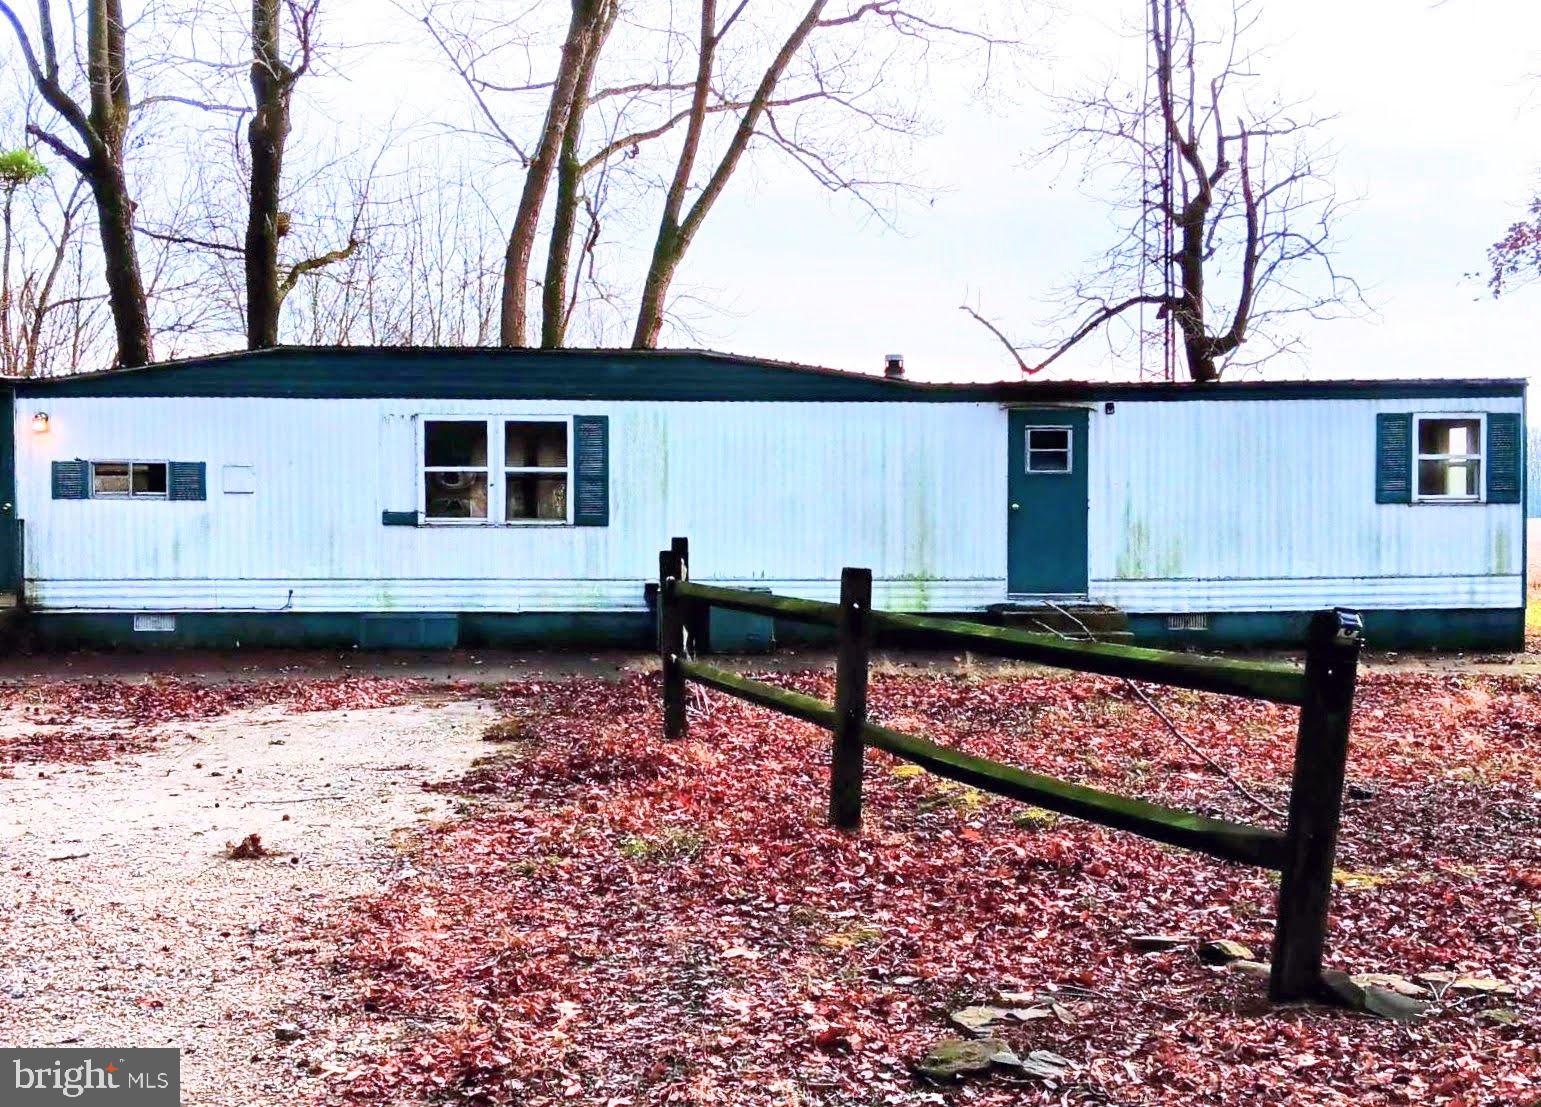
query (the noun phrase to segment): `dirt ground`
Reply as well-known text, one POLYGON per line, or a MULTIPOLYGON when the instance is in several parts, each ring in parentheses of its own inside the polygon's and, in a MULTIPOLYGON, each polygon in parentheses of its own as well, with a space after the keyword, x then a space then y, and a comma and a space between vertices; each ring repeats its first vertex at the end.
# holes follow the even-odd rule
MULTIPOLYGON (((375 652, 256 649, 233 651, 186 650, 149 653, 122 651, 89 651, 0 657, 0 682, 96 678, 133 680, 159 676, 184 677, 212 683, 269 679, 314 679, 369 675, 422 680, 433 683, 492 683, 515 679, 580 676, 612 677, 654 666, 654 656, 627 650, 559 651, 466 650, 375 652)), ((1541 673, 1541 604, 1532 604, 1529 647, 1521 653, 1454 653, 1366 651, 1360 667, 1371 670, 1466 673, 1492 675, 1541 673)), ((1034 667, 985 657, 930 651, 879 652, 874 652, 874 666, 923 672, 955 672, 960 666, 986 673, 1002 669, 1017 671, 1034 667)), ((820 649, 782 649, 773 654, 716 658, 726 667, 789 671, 832 667, 834 652, 820 649)), ((1265 660, 1299 660, 1299 654, 1261 652, 1228 654, 1265 660)))
MULTIPOLYGON (((218 1107, 319 1100, 321 1077, 310 1070, 305 1012, 325 1007, 329 951, 291 940, 295 920, 360 894, 384 891, 407 870, 393 843, 399 829, 445 817, 455 801, 423 790, 422 784, 464 772, 478 752, 490 709, 484 702, 427 695, 400 707, 294 714, 274 705, 209 719, 164 724, 158 747, 147 753, 82 765, 22 764, 0 786, 0 1019, 6 1046, 181 1046, 184 1103, 218 1107), (255 832, 275 854, 259 860, 227 860, 226 844, 255 832)), ((35 726, 13 708, 0 716, 0 730, 24 731, 35 726)))
MULTIPOLYGON (((387 1048, 379 1021, 347 1013, 346 984, 330 975, 340 950, 301 934, 327 933, 314 920, 335 915, 361 899, 388 900, 422 878, 411 860, 419 835, 467 813, 464 795, 422 786, 460 779, 488 749, 480 734, 499 712, 480 685, 576 676, 619 677, 652 667, 649 658, 630 653, 460 653, 442 654, 286 653, 75 654, 0 662, 0 681, 14 688, 126 687, 151 680, 209 687, 264 681, 280 689, 390 677, 419 681, 397 706, 317 712, 277 702, 162 722, 123 712, 110 727, 73 703, 44 712, 0 704, 0 741, 55 730, 104 727, 143 742, 86 764, 23 761, 0 771, 0 1041, 6 1045, 168 1045, 182 1048, 184 1103, 216 1107, 328 1103, 350 1062, 387 1048), (226 846, 256 832, 273 854, 257 860, 230 860, 226 846)), ((1369 669, 1523 675, 1541 672, 1541 652, 1511 657, 1378 656, 1365 659, 1369 669)), ((892 673, 957 670, 961 660, 947 655, 901 655, 880 664, 892 673)), ((825 667, 830 659, 818 651, 789 652, 734 667, 800 669, 825 667)), ((962 658, 962 668, 994 668, 962 658)))

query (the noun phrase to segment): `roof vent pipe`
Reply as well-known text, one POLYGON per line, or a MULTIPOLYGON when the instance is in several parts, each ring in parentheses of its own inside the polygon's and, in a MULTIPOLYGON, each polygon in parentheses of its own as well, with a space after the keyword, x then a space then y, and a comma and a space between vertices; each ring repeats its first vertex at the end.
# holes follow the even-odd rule
POLYGON ((904 375, 904 363, 902 354, 886 354, 884 374, 887 379, 902 379, 904 375))

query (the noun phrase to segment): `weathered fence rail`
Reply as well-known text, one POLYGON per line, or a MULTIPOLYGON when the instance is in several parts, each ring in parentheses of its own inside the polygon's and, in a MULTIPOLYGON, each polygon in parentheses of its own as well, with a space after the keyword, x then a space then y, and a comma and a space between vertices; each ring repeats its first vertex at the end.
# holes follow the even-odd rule
POLYGON ((1349 720, 1362 635, 1358 615, 1344 610, 1320 611, 1309 626, 1304 671, 1278 664, 1198 657, 1161 650, 1075 641, 958 620, 872 610, 870 570, 845 568, 838 604, 691 583, 686 540, 677 539, 660 557, 659 617, 666 738, 684 738, 689 730, 684 689, 690 681, 828 729, 833 735, 829 813, 832 824, 853 831, 861 824, 863 753, 869 745, 959 783, 1228 861, 1281 872, 1269 992, 1276 1001, 1331 997, 1321 978, 1346 762, 1349 720), (877 644, 958 649, 1087 672, 1298 706, 1300 712, 1286 831, 1216 819, 1056 779, 961 752, 868 721, 866 702, 871 648, 877 644), (837 637, 836 692, 834 704, 694 660, 688 657, 686 628, 711 606, 834 628, 837 637))

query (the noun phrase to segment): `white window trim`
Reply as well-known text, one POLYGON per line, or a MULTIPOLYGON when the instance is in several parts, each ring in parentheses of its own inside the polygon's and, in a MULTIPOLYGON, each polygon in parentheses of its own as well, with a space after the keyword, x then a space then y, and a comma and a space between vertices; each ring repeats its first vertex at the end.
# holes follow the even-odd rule
POLYGON ((494 502, 494 444, 492 439, 490 418, 483 416, 450 414, 421 415, 417 421, 415 460, 418 491, 418 517, 422 525, 456 527, 491 525, 494 502), (482 472, 487 474, 487 516, 480 518, 464 518, 430 517, 427 512, 427 474, 435 472, 482 472), (486 464, 479 466, 429 466, 425 464, 426 444, 426 426, 428 422, 448 422, 481 423, 488 434, 486 464))
POLYGON ((524 475, 560 475, 565 477, 567 486, 564 498, 565 514, 564 519, 501 519, 497 525, 519 527, 533 526, 542 527, 572 526, 575 498, 575 486, 573 448, 573 418, 569 416, 536 415, 532 416, 506 415, 494 417, 494 423, 500 424, 497 437, 501 466, 498 471, 500 485, 498 499, 499 515, 507 515, 506 491, 501 486, 509 474, 524 475), (562 467, 508 466, 506 455, 506 424, 511 422, 542 422, 563 424, 566 432, 565 453, 568 462, 562 467))
POLYGON ((435 527, 561 527, 573 525, 575 505, 575 481, 573 447, 573 415, 515 413, 491 415, 447 413, 420 413, 416 419, 415 449, 418 517, 421 525, 435 527), (486 517, 466 519, 431 517, 427 514, 427 474, 433 472, 487 472, 488 509, 486 517), (483 466, 428 466, 423 463, 426 450, 426 426, 428 422, 484 423, 487 431, 487 464, 483 466), (508 474, 565 476, 567 481, 566 517, 562 519, 507 519, 505 484, 508 474), (510 422, 562 423, 565 427, 567 465, 562 467, 544 467, 506 466, 506 424, 510 422))
POLYGON ((1479 504, 1486 503, 1489 466, 1486 450, 1486 412, 1424 412, 1413 415, 1410 486, 1412 503, 1445 504, 1479 504), (1419 470, 1421 461, 1466 461, 1477 460, 1480 477, 1480 487, 1477 494, 1468 496, 1434 495, 1422 495, 1419 491, 1419 470), (1476 452, 1465 454, 1424 454, 1420 452, 1421 426, 1425 421, 1450 421, 1455 420, 1476 420, 1478 424, 1476 432, 1476 452))
POLYGON ((88 460, 87 478, 88 498, 96 500, 142 500, 161 501, 170 499, 170 461, 151 458, 104 458, 88 460), (132 488, 132 469, 133 465, 163 465, 166 472, 166 491, 159 493, 133 493, 132 488), (129 477, 130 491, 122 493, 97 493, 96 488, 96 469, 97 465, 124 465, 130 467, 129 477))
MULTIPOLYGON (((1024 473, 1028 476, 1051 476, 1074 475, 1075 427, 1062 424, 1031 424, 1023 427, 1023 459, 1024 473), (1067 465, 1066 469, 1034 470, 1031 465, 1033 450, 1031 443, 1033 432, 1041 430, 1063 431, 1066 436, 1066 446, 1063 452, 1066 454, 1067 465)), ((1039 452, 1060 453, 1058 449, 1050 450, 1046 449, 1039 452)))

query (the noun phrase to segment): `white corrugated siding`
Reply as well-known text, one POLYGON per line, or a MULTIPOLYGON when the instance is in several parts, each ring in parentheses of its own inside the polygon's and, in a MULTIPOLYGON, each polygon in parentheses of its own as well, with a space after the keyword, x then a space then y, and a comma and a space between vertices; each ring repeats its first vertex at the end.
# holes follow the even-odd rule
MULTIPOLYGON (((871 567, 877 605, 911 610, 969 610, 1005 599, 1006 418, 989 404, 576 403, 361 400, 49 398, 16 404, 18 514, 26 521, 26 572, 31 603, 50 610, 555 611, 640 609, 661 548, 674 535, 690 536, 697 579, 755 585, 814 598, 835 598, 842 565, 871 567), (416 508, 416 415, 609 414, 612 524, 607 527, 384 527, 380 512, 416 508), (205 503, 53 501, 48 462, 77 456, 207 461, 210 497, 205 503), (224 495, 219 472, 228 463, 255 467, 256 495, 224 495), (29 430, 36 409, 51 413, 47 435, 29 430)), ((1334 603, 1374 607, 1511 607, 1524 588, 1521 507, 1374 504, 1375 412, 1519 410, 1516 399, 1120 402, 1112 416, 1095 407, 1090 414, 1090 594, 1136 612, 1301 610, 1334 603)))
POLYGON ((690 536, 698 579, 753 584, 817 598, 835 598, 842 565, 872 567, 877 602, 896 608, 951 610, 977 608, 1005 598, 1005 445, 1001 412, 993 405, 912 404, 623 403, 231 399, 55 399, 18 403, 18 499, 26 524, 29 597, 38 608, 85 610, 362 610, 553 611, 641 609, 644 583, 657 578, 657 551, 674 535, 690 536), (415 416, 436 414, 511 415, 545 413, 610 415, 611 523, 608 527, 385 527, 380 511, 416 509, 415 416), (49 462, 73 457, 202 460, 208 462, 208 502, 53 501, 50 497, 49 462), (219 470, 228 463, 255 467, 256 495, 224 495, 219 470), (36 436, 27 429, 34 409, 50 410, 50 432, 36 436))
POLYGON ((1418 400, 1209 401, 1117 404, 1114 415, 1092 412, 1090 484, 1090 593, 1129 610, 1162 612, 1303 610, 1334 603, 1386 608, 1517 607, 1523 592, 1523 508, 1519 505, 1379 505, 1375 503, 1375 416, 1378 412, 1519 411, 1522 401, 1517 398, 1418 400))

